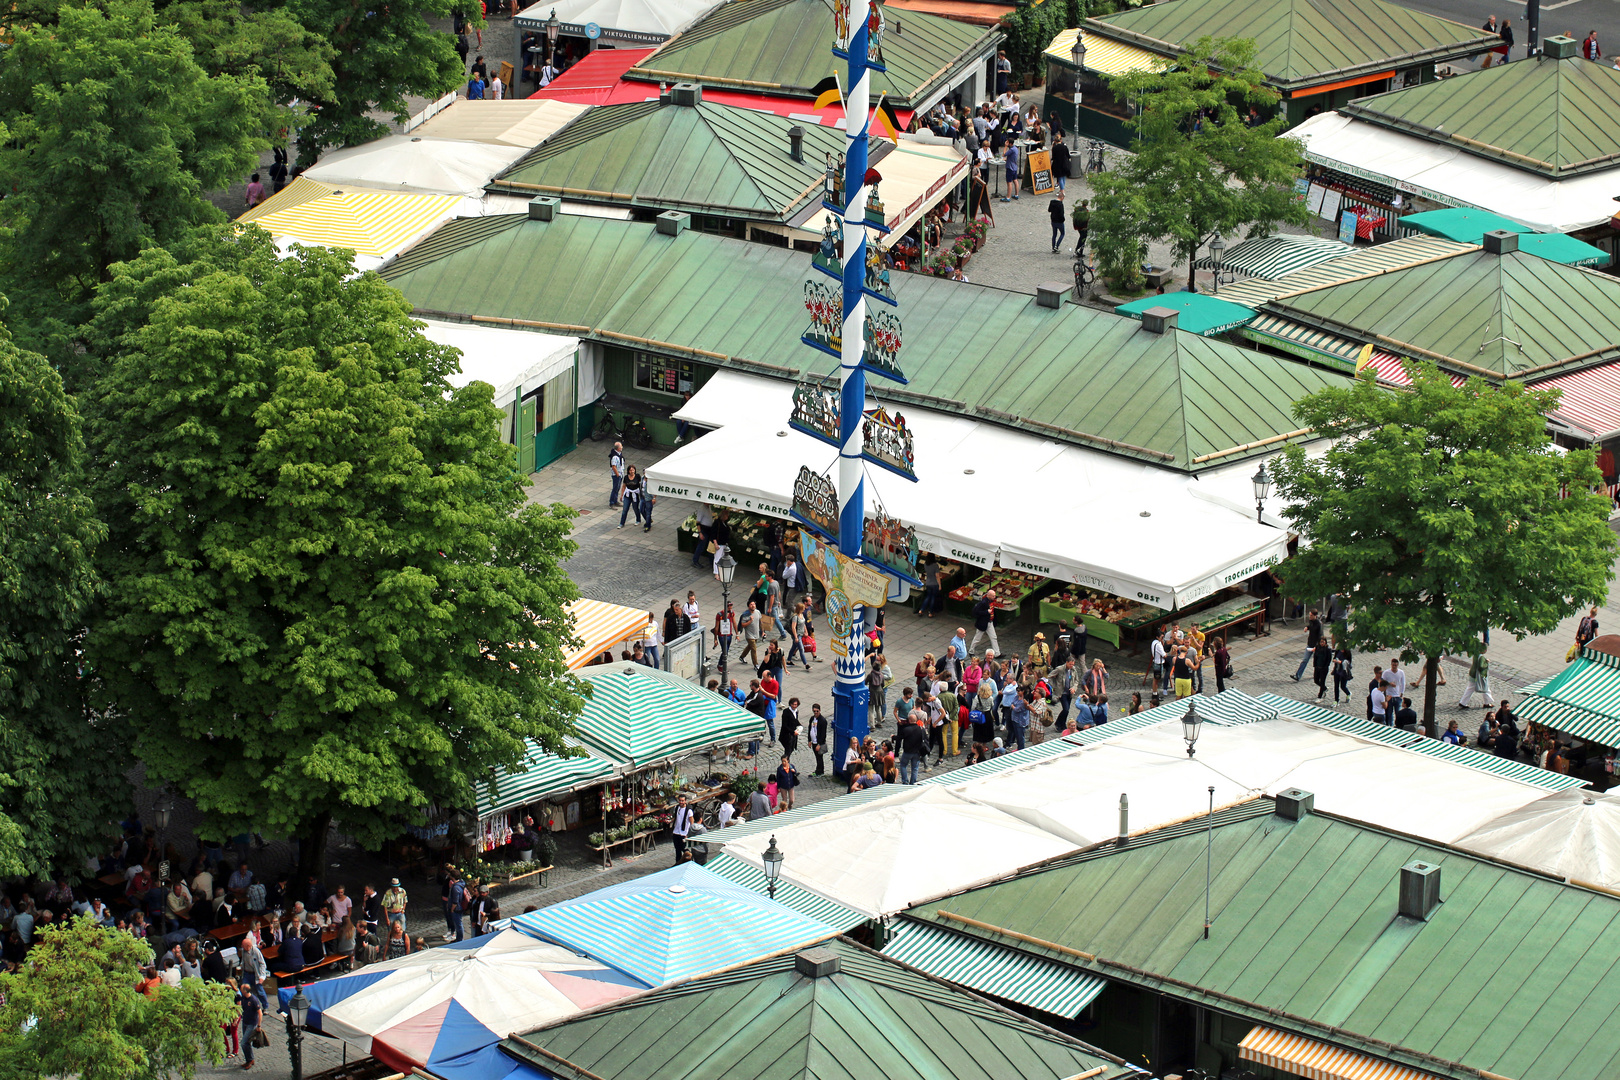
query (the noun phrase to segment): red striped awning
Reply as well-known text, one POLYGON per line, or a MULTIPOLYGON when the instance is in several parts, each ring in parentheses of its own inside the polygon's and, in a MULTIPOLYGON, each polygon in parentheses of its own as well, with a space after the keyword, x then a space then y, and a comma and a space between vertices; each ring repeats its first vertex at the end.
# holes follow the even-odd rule
POLYGON ((1439 1080, 1433 1074, 1279 1030, 1257 1026, 1238 1045, 1240 1059, 1259 1063, 1308 1080, 1439 1080))
POLYGON ((1559 388, 1564 394, 1554 414, 1590 433, 1598 440, 1605 440, 1620 433, 1620 361, 1595 367, 1534 383, 1534 390, 1559 388))
MULTIPOLYGON (((1374 369, 1379 381, 1400 386, 1409 386, 1411 381, 1404 367, 1402 358, 1390 353, 1374 351, 1369 359, 1368 366, 1374 369)), ((1459 387, 1466 383, 1466 377, 1451 372, 1450 377, 1453 385, 1459 387)))

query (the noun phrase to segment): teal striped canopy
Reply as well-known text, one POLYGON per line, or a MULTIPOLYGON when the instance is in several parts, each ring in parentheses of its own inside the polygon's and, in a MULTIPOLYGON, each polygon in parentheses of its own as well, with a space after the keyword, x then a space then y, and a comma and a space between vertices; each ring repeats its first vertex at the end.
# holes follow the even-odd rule
MULTIPOLYGON (((796 885, 785 879, 777 884, 775 902, 808 917, 827 924, 840 931, 846 931, 869 920, 868 916, 796 885)), ((767 895, 768 880, 763 870, 722 852, 709 855, 705 868, 724 879, 748 889, 761 896, 767 895)), ((768 819, 773 823, 781 821, 781 814, 768 819)))
POLYGON ((1545 684, 1535 696, 1526 698, 1515 711, 1522 719, 1544 724, 1571 736, 1612 748, 1620 747, 1620 668, 1611 656, 1584 652, 1562 672, 1545 684))
POLYGON ((592 695, 576 725, 580 737, 587 746, 637 769, 728 742, 756 737, 765 731, 764 719, 680 677, 641 665, 614 664, 575 673, 592 685, 592 695))
POLYGON ((882 954, 940 978, 989 995, 1072 1019, 1106 988, 1106 980, 1039 956, 908 919, 900 919, 882 954))
MULTIPOLYGON (((581 757, 563 758, 547 753, 531 740, 523 772, 498 771, 490 783, 480 788, 477 806, 478 817, 483 817, 539 801, 547 797, 565 793, 603 781, 619 772, 622 763, 587 752, 581 757)), ((569 746, 583 748, 576 739, 567 739, 569 746)))

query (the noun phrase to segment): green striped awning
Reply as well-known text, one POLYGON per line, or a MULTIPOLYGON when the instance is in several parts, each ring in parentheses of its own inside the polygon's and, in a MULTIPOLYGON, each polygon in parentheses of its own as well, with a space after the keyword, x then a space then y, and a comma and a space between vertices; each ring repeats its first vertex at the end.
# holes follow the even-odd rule
POLYGON ((1370 247, 1358 248, 1342 257, 1319 263, 1291 273, 1279 280, 1253 278, 1222 287, 1222 295, 1229 300, 1257 308, 1273 299, 1409 266, 1432 259, 1474 250, 1475 246, 1419 234, 1370 247))
POLYGON ((1482 752, 1472 747, 1458 746, 1425 737, 1407 748, 1430 756, 1443 758, 1529 784, 1548 791, 1555 791, 1584 785, 1586 781, 1578 777, 1555 773, 1516 759, 1506 759, 1482 752))
POLYGON ((1524 686, 1520 687, 1518 692, 1522 695, 1529 696, 1539 694, 1541 690, 1547 686, 1556 676, 1552 676, 1536 681, 1524 686))
MULTIPOLYGON (((1317 264, 1349 255, 1356 250, 1353 246, 1334 239, 1307 235, 1280 235, 1244 241, 1227 249, 1220 260, 1221 269, 1240 272, 1252 277, 1276 279, 1317 264)), ((1200 269, 1215 270, 1215 260, 1212 256, 1198 261, 1194 265, 1200 269)))
POLYGON ((922 784, 953 785, 1033 764, 1063 754, 1079 750, 1079 745, 1050 733, 1040 744, 1028 744, 1023 750, 1015 751, 963 768, 932 776, 920 781, 922 784))
POLYGON ((1276 315, 1263 312, 1238 332, 1250 340, 1311 360, 1328 361, 1352 370, 1362 344, 1341 336, 1319 330, 1276 315))
POLYGON ((883 951, 884 955, 942 979, 985 994, 1072 1019, 1106 988, 1105 980, 1042 957, 907 919, 900 919, 883 951))
POLYGON ((765 731, 764 719, 680 677, 639 664, 614 664, 575 673, 590 684, 594 690, 575 726, 582 741, 593 749, 638 768, 721 744, 756 737, 765 731))
POLYGON ((1544 697, 1527 698, 1515 711, 1521 719, 1545 725, 1570 736, 1611 748, 1620 748, 1620 718, 1592 711, 1544 697))
MULTIPOLYGON (((530 742, 525 771, 514 773, 498 772, 494 780, 479 791, 477 813, 480 818, 600 782, 616 774, 622 765, 596 754, 570 758, 561 758, 542 751, 537 744, 530 742)), ((569 746, 580 747, 578 741, 567 739, 569 746)))
MULTIPOLYGON (((842 932, 868 921, 868 916, 782 879, 777 885, 775 901, 799 913, 829 925, 842 932)), ((709 854, 705 868, 717 875, 762 895, 768 895, 767 878, 762 870, 722 852, 709 854)), ((781 820, 777 815, 772 822, 781 820)))

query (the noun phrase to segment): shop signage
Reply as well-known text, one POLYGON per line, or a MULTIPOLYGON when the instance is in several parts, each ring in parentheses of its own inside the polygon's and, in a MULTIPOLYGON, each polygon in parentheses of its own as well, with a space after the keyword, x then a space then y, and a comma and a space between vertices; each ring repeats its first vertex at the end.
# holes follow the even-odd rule
POLYGON ((854 624, 854 607, 883 607, 889 595, 889 580, 887 576, 845 555, 807 530, 800 530, 800 547, 804 564, 812 576, 826 588, 826 607, 833 654, 842 657, 848 657, 847 639, 854 624))
POLYGON ((867 312, 864 329, 864 346, 861 365, 868 370, 903 384, 908 381, 898 367, 898 355, 902 342, 902 328, 899 316, 885 308, 867 312))
POLYGON ((735 509, 750 513, 787 519, 793 517, 790 508, 768 499, 709 489, 700 486, 676 483, 654 479, 650 481, 654 496, 666 496, 710 504, 716 507, 735 509))
MULTIPOLYGON (((885 28, 885 21, 880 4, 874 2, 869 5, 867 23, 868 37, 867 66, 873 70, 882 71, 886 70, 881 61, 880 47, 885 28)), ((836 45, 831 52, 840 59, 848 59, 847 51, 852 38, 851 15, 849 0, 835 0, 834 7, 836 45)))
MULTIPOLYGON (((902 415, 897 411, 891 414, 881 406, 865 412, 862 428, 862 457, 915 481, 915 458, 912 432, 902 415)), ((837 424, 835 399, 833 424, 835 434, 837 424)), ((796 393, 795 416, 797 416, 797 391, 796 393)))
POLYGON ((863 523, 862 554, 864 558, 916 584, 922 584, 917 577, 916 565, 919 551, 914 528, 890 517, 880 507, 863 523))
POLYGON ((817 530, 831 542, 837 543, 839 532, 839 505, 836 491, 830 479, 801 465, 794 487, 792 511, 792 516, 817 530))
POLYGON ((1050 151, 1041 150, 1028 153, 1028 162, 1031 176, 1030 185, 1030 194, 1035 195, 1046 194, 1056 189, 1056 184, 1052 171, 1051 155, 1050 151))
POLYGON ((799 382, 795 387, 793 394, 793 408, 789 423, 791 427, 835 446, 842 446, 839 437, 839 391, 837 387, 799 382))
POLYGON ((885 206, 879 194, 879 182, 881 178, 875 169, 869 169, 867 175, 868 196, 864 208, 864 224, 885 233, 889 231, 885 214, 885 206))

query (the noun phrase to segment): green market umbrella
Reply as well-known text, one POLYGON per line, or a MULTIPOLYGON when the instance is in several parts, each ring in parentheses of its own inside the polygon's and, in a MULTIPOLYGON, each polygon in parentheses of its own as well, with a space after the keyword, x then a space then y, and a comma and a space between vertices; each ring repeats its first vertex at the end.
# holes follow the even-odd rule
POLYGON ((1203 336, 1213 336, 1246 323, 1255 317, 1255 310, 1203 293, 1175 292, 1158 295, 1152 295, 1116 306, 1115 313, 1140 320, 1144 311, 1157 307, 1166 307, 1178 312, 1177 328, 1203 336))

